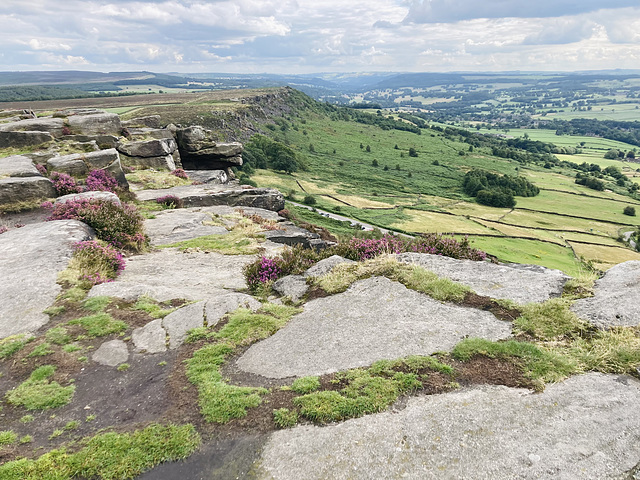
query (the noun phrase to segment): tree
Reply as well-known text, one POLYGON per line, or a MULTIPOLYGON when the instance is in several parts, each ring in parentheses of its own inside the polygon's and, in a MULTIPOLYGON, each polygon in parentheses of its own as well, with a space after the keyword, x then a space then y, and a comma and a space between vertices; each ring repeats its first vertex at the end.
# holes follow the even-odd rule
POLYGON ((367 145, 365 149, 366 151, 366 152, 370 153, 371 152, 371 148, 370 145, 367 145))
POLYGON ((309 148, 309 152, 314 153, 315 151, 315 149, 312 143, 311 145, 310 143, 309 148))
POLYGON ((375 158, 372 162, 372 166, 374 167, 378 167, 379 165, 377 160, 375 158))
POLYGON ((636 216, 636 212, 635 207, 630 206, 626 206, 623 210, 623 214, 629 216, 636 216))
POLYGON ((604 158, 607 159, 617 159, 619 154, 618 150, 616 149, 610 149, 604 154, 604 158))
POLYGON ((306 195, 303 200, 303 203, 307 205, 312 205, 316 204, 316 198, 311 195, 306 195))
POLYGON ((418 157, 418 154, 415 148, 414 147, 410 147, 408 153, 410 157, 418 157))

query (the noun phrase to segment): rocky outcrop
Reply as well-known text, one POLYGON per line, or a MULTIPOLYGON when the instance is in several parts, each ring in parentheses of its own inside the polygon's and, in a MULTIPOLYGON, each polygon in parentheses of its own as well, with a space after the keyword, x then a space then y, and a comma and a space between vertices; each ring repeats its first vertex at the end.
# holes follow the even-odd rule
POLYGON ((35 177, 18 177, 0 178, 0 205, 14 203, 46 199, 55 197, 57 193, 50 180, 41 176, 35 177))
POLYGON ((635 326, 640 325, 640 261, 629 261, 617 265, 608 270, 604 276, 595 283, 594 287, 595 295, 589 298, 580 299, 573 304, 572 310, 581 317, 602 329, 618 326, 635 326))
POLYGON ((120 199, 114 193, 103 191, 90 191, 74 194, 70 194, 58 197, 55 201, 54 204, 64 203, 81 200, 96 200, 104 202, 111 202, 119 206, 121 205, 120 199))
POLYGON ((0 148, 20 148, 36 146, 44 144, 53 141, 54 137, 50 133, 35 131, 0 131, 0 148))
POLYGON ((162 139, 142 140, 138 141, 122 142, 118 145, 118 151, 122 154, 124 163, 128 166, 133 166, 145 168, 151 168, 171 171, 181 167, 180 158, 176 143, 173 138, 160 138, 162 139))
POLYGON ((10 123, 0 124, 0 131, 9 132, 47 132, 52 136, 57 138, 63 135, 64 120, 60 118, 44 117, 42 118, 28 119, 10 123))
POLYGON ((122 131, 122 127, 119 115, 105 112, 103 113, 95 113, 84 115, 72 115, 67 117, 68 127, 72 134, 87 135, 93 136, 98 135, 112 135, 119 136, 122 131))
POLYGON ((148 115, 150 116, 138 117, 122 122, 122 127, 133 128, 145 128, 145 127, 157 129, 162 128, 161 119, 160 115, 148 115))
POLYGON ((216 141, 211 131, 205 129, 199 126, 193 126, 176 130, 176 138, 184 169, 195 170, 204 169, 208 170, 223 169, 233 166, 238 166, 242 165, 242 159, 241 155, 243 148, 241 143, 221 143, 216 141))

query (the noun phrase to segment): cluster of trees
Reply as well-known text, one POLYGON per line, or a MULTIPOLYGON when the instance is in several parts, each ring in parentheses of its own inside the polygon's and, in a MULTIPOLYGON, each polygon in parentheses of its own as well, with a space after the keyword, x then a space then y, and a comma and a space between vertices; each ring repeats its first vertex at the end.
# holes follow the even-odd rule
POLYGON ((488 206, 512 208, 516 203, 514 196, 532 197, 539 194, 539 188, 534 185, 524 178, 505 175, 501 175, 478 169, 467 172, 463 180, 463 191, 470 196, 475 197, 477 202, 488 206))
POLYGON ((607 159, 625 159, 623 158, 635 159, 635 153, 632 149, 626 153, 624 151, 615 149, 610 149, 604 154, 604 158, 607 159))
POLYGON ((44 86, 32 85, 30 86, 18 86, 4 87, 0 88, 0 102, 30 101, 45 100, 67 99, 120 96, 127 96, 136 94, 136 92, 120 92, 116 93, 98 92, 92 92, 87 89, 81 88, 72 88, 53 86, 44 86))
POLYGON ((585 119, 560 120, 555 119, 550 122, 540 122, 538 128, 555 130, 557 135, 588 135, 600 137, 640 146, 640 121, 624 121, 585 119))
POLYGON ((599 191, 603 191, 605 188, 605 183, 601 180, 598 179, 593 176, 583 173, 578 172, 576 176, 575 183, 578 184, 583 185, 589 188, 599 191))
POLYGON ((250 174, 255 168, 279 170, 289 173, 304 169, 304 165, 293 150, 285 144, 268 138, 258 134, 253 136, 249 142, 245 144, 243 155, 243 171, 250 174))

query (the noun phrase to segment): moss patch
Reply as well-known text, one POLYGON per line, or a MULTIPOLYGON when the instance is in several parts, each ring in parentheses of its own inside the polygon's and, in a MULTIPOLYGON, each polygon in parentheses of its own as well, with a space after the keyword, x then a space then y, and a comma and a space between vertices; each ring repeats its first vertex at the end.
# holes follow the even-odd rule
POLYGON ((7 392, 6 397, 8 402, 15 405, 22 406, 28 410, 41 410, 59 407, 68 404, 71 400, 75 391, 75 385, 64 387, 54 381, 48 380, 55 374, 55 367, 51 365, 45 365, 34 370, 28 379, 14 389, 7 392))

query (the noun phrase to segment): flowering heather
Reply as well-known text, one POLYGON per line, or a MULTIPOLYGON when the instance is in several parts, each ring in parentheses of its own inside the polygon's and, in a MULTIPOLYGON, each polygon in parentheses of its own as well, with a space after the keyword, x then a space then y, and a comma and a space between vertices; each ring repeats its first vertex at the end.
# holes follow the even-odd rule
POLYGON ((244 267, 244 273, 250 290, 255 291, 259 286, 275 280, 279 278, 281 271, 276 259, 265 257, 261 257, 261 259, 244 267))
POLYGON ((169 194, 164 196, 156 198, 157 203, 169 208, 181 208, 183 205, 183 200, 178 197, 174 195, 169 194))
POLYGON ((170 172, 170 174, 183 179, 187 179, 189 178, 187 174, 184 169, 180 168, 179 168, 170 172))
POLYGON ((73 246, 74 251, 72 261, 70 266, 78 270, 80 274, 78 279, 87 286, 91 286, 111 281, 117 277, 125 268, 125 262, 122 254, 110 245, 103 245, 99 242, 95 241, 82 241, 76 242, 73 246))
POLYGON ((2 225, 0 227, 0 234, 4 233, 8 231, 8 228, 6 226, 2 225))
POLYGON ((48 175, 48 173, 46 168, 44 165, 37 163, 36 162, 35 166, 38 171, 42 176, 47 177, 48 175))
POLYGON ((79 193, 82 191, 82 187, 77 184, 75 179, 71 176, 65 173, 55 172, 51 172, 50 178, 56 191, 59 196, 70 194, 79 193))
POLYGON ((82 221, 94 229, 98 238, 107 242, 117 248, 124 248, 138 251, 144 249, 149 239, 143 234, 143 218, 133 205, 126 204, 118 205, 112 202, 95 199, 79 199, 53 205, 45 203, 43 206, 51 208, 53 213, 46 220, 56 220, 73 219, 82 221))
POLYGON ((115 191, 118 186, 117 180, 108 172, 104 170, 98 169, 90 172, 86 180, 86 191, 105 191, 115 193, 115 191))

